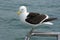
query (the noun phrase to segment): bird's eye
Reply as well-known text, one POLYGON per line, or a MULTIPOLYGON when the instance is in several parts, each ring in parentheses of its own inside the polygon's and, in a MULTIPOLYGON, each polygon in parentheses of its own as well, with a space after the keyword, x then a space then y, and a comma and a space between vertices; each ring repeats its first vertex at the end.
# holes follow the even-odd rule
POLYGON ((22 9, 21 9, 22 11, 24 10, 22 9))

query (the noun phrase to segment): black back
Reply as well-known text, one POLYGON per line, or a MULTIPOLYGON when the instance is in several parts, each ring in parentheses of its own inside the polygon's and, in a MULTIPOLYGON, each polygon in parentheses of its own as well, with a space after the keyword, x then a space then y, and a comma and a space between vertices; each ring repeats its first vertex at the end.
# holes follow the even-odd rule
POLYGON ((29 14, 25 20, 27 22, 31 24, 38 24, 47 17, 45 16, 47 15, 36 13, 31 12, 30 14, 29 12, 29 14))

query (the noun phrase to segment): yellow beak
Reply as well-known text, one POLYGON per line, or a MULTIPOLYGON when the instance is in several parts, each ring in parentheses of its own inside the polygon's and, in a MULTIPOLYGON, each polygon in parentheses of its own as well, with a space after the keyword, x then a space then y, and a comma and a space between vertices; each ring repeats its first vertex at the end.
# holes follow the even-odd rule
POLYGON ((22 12, 18 11, 17 14, 20 15, 21 13, 22 12))

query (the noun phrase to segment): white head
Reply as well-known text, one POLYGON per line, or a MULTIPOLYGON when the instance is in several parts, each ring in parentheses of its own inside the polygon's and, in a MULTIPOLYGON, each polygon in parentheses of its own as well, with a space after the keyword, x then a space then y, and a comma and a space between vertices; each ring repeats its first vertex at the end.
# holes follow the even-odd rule
POLYGON ((19 10, 17 14, 19 15, 21 13, 26 13, 27 11, 27 10, 26 6, 21 6, 20 5, 19 10))
POLYGON ((27 10, 26 6, 22 6, 19 8, 20 12, 24 13, 28 11, 27 10))

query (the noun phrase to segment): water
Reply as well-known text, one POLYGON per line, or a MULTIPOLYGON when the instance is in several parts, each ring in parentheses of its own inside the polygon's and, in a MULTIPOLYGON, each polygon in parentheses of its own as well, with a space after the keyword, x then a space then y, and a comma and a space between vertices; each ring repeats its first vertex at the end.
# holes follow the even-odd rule
MULTIPOLYGON (((56 32, 60 32, 60 0, 0 0, 0 40, 24 40, 24 38, 31 28, 32 27, 25 26, 20 22, 17 14, 16 13, 18 10, 19 6, 25 5, 26 6, 27 6, 29 12, 36 12, 40 13, 47 14, 51 17, 56 17, 59 19, 55 21, 53 21, 54 25, 50 26, 49 25, 47 26, 48 25, 42 26, 37 28, 36 30, 38 30, 42 32, 48 31, 49 32, 53 31, 56 32)), ((44 39, 40 37, 35 39, 34 38, 33 36, 32 40, 56 40, 56 38, 44 38, 44 39)))

